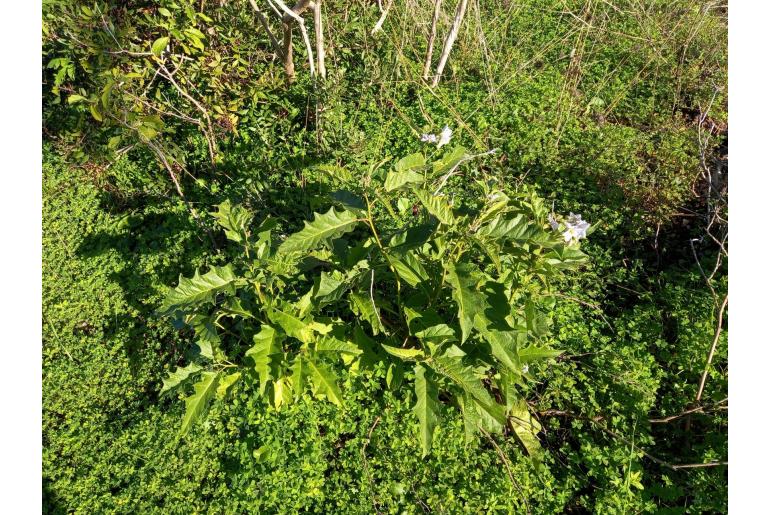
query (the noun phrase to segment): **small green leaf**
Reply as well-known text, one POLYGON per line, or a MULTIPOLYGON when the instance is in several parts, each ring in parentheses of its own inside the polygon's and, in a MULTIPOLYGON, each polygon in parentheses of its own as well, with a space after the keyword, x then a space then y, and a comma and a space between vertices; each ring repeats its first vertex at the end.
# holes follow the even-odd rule
POLYGON ((444 155, 441 159, 434 162, 433 165, 433 174, 434 176, 442 174, 449 171, 464 159, 467 155, 466 149, 462 146, 453 148, 444 155))
POLYGON ((88 100, 87 98, 81 95, 76 94, 72 94, 74 95, 71 95, 67 98, 68 104, 72 104, 88 100))
POLYGON ((314 328, 309 321, 305 321, 290 313, 274 308, 268 311, 268 317, 270 321, 279 326, 290 336, 299 340, 304 343, 309 343, 313 341, 314 328))
POLYGON ((421 283, 430 279, 427 272, 420 261, 411 250, 399 255, 395 253, 389 255, 389 261, 400 278, 407 282, 410 286, 415 287, 421 283))
POLYGON ((541 426, 537 420, 532 416, 523 400, 519 400, 510 411, 510 420, 516 436, 526 450, 530 457, 538 462, 542 455, 542 449, 536 434, 541 430, 541 426))
POLYGON ((351 342, 341 340, 327 335, 320 338, 320 339, 316 344, 316 352, 329 352, 344 353, 354 355, 362 354, 362 350, 358 346, 351 342))
POLYGON ((477 402, 480 408, 484 409, 490 416, 500 424, 505 424, 505 415, 503 406, 496 403, 482 384, 480 380, 474 373, 473 369, 463 364, 460 358, 456 358, 438 356, 428 363, 435 371, 451 380, 461 388, 465 392, 472 396, 477 402))
POLYGON ((218 224, 223 228, 228 239, 237 243, 242 243, 246 242, 248 235, 248 229, 252 219, 251 213, 240 205, 232 205, 228 199, 219 205, 217 211, 212 213, 218 224))
POLYGON ((300 354, 295 359, 291 369, 292 371, 291 382, 295 395, 299 396, 304 391, 306 384, 306 380, 308 373, 307 367, 304 360, 300 354))
POLYGON ((351 292, 349 295, 351 309, 362 319, 366 321, 370 324, 372 331, 375 335, 386 332, 384 327, 379 317, 378 311, 370 296, 361 294, 356 292, 351 292))
POLYGON ((201 355, 209 360, 213 360, 215 356, 215 352, 219 352, 221 341, 218 335, 212 318, 200 315, 195 315, 190 318, 189 325, 194 329, 198 339, 197 343, 201 351, 201 355))
POLYGON ((101 113, 99 112, 98 107, 94 104, 92 104, 88 106, 93 118, 98 121, 101 122, 103 121, 103 117, 101 113))
POLYGON ((565 352, 562 350, 556 350, 533 346, 529 346, 518 351, 519 358, 522 364, 529 363, 539 360, 557 357, 565 352))
POLYGON ((407 185, 416 184, 422 184, 425 180, 424 174, 415 171, 425 166, 425 157, 420 153, 414 153, 403 158, 396 163, 393 171, 389 172, 385 180, 384 186, 387 192, 397 190, 407 185))
POLYGON ((156 57, 160 57, 162 53, 168 45, 169 41, 169 37, 160 37, 154 41, 151 47, 151 51, 156 57))

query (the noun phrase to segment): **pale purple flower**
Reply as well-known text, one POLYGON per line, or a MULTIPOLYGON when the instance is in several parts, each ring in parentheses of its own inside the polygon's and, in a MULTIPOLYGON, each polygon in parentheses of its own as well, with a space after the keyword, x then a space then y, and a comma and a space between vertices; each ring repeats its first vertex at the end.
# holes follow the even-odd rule
POLYGON ((555 218, 553 214, 554 213, 552 213, 548 215, 548 220, 551 226, 552 230, 556 231, 559 227, 559 223, 555 218))
POLYGON ((572 241, 577 241, 582 238, 586 237, 588 228, 591 227, 589 223, 583 220, 580 214, 569 213, 570 214, 565 223, 566 229, 562 234, 565 239, 565 242, 569 243, 572 241))
POLYGON ((434 134, 430 134, 424 133, 420 138, 422 142, 433 143, 437 143, 438 139, 438 137, 434 134))

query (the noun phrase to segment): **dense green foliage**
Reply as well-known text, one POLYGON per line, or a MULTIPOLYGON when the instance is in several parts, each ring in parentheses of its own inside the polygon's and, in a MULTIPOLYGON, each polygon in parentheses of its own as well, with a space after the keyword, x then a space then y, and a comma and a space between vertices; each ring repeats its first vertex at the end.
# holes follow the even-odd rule
MULTIPOLYGON (((470 2, 469 13, 440 86, 432 91, 419 80, 431 7, 393 7, 379 35, 369 34, 380 13, 368 1, 325 5, 329 72, 326 82, 309 81, 301 45, 297 45, 297 82, 288 87, 247 2, 90 2, 46 0, 43 9, 44 148, 43 169, 43 486, 45 512, 124 513, 266 512, 391 513, 726 512, 727 467, 674 469, 670 466, 727 460, 727 314, 718 312, 726 291, 725 213, 717 209, 726 196, 726 12, 694 1, 664 2, 470 2), (513 428, 484 422, 485 432, 466 439, 466 425, 456 408, 461 391, 433 370, 385 353, 363 364, 363 353, 348 347, 342 359, 323 359, 325 370, 336 377, 324 390, 311 375, 312 390, 335 403, 298 395, 276 406, 276 386, 304 345, 317 354, 317 342, 291 338, 286 362, 260 367, 269 383, 260 382, 259 349, 245 357, 260 329, 244 315, 222 319, 220 345, 206 349, 194 326, 168 323, 181 306, 168 289, 184 278, 232 266, 233 279, 282 282, 279 301, 297 307, 307 293, 317 300, 357 265, 341 261, 333 241, 285 239, 309 222, 367 207, 355 220, 372 219, 387 248, 400 227, 430 223, 438 238, 462 239, 441 218, 466 225, 482 210, 491 183, 510 199, 512 219, 527 198, 544 200, 526 219, 549 236, 548 212, 579 213, 597 229, 580 247, 591 258, 576 271, 549 278, 551 289, 532 292, 551 327, 537 334, 537 346, 564 351, 558 358, 533 362, 515 393, 536 422, 540 463, 531 460, 513 428), (419 135, 453 127, 453 142, 477 154, 496 147, 499 152, 464 164, 435 198, 419 193, 425 175, 392 175, 400 157, 428 150, 419 135), (292 261, 279 270, 253 265, 283 247, 288 256, 317 258, 303 271, 292 261), (719 319, 722 329, 700 404, 694 400, 719 319), (239 383, 218 393, 220 368, 238 363, 239 383), (176 83, 204 107, 205 114, 157 70, 174 66, 176 83), (183 425, 188 406, 202 418, 183 425), (449 209, 435 205, 435 199, 455 199, 449 209), (423 452, 435 418, 431 452, 423 452), (693 407, 697 412, 664 422, 693 407)), ((438 313, 465 354, 481 333, 465 333, 453 287, 432 278, 452 264, 427 251, 401 268, 374 251, 353 291, 391 309, 395 328, 375 334, 371 318, 340 296, 312 309, 315 324, 343 325, 344 344, 358 322, 380 346, 392 332, 418 333, 400 320, 419 290, 423 272, 442 299, 438 313)), ((371 229, 361 220, 342 238, 369 250, 371 229)), ((468 259, 500 283, 493 257, 480 249, 468 259)), ((240 286, 238 298, 252 302, 259 289, 240 286)), ((492 352, 464 360, 498 365, 492 352)), ((180 311, 209 315, 202 304, 188 303, 180 311)), ((255 301, 254 312, 285 332, 255 301)), ((433 350, 416 341, 406 348, 433 350)))

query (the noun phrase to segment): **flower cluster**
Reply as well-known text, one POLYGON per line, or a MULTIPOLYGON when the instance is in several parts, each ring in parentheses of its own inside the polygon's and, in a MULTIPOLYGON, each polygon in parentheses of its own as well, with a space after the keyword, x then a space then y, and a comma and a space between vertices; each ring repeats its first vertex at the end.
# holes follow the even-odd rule
POLYGON ((451 139, 453 131, 447 126, 444 127, 439 135, 426 133, 422 134, 420 138, 422 142, 433 143, 437 144, 438 149, 439 148, 449 143, 451 139))
MULTIPOLYGON (((587 236, 587 231, 591 224, 583 220, 581 215, 579 214, 570 213, 569 217, 564 221, 563 225, 564 229, 561 233, 566 243, 575 242, 587 236)), ((549 221, 551 226, 554 231, 559 231, 562 226, 551 213, 549 216, 549 221)))

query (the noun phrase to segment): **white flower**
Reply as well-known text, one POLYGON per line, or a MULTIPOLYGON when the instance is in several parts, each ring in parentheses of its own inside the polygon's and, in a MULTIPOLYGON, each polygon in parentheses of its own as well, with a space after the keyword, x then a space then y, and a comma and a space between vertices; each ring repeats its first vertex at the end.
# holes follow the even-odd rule
POLYGON ((582 238, 586 237, 588 228, 591 227, 589 223, 583 220, 580 214, 571 213, 565 223, 566 229, 562 234, 566 242, 577 241, 582 238))
POLYGON ((438 149, 439 148, 446 144, 448 144, 452 136, 453 131, 447 126, 442 129, 437 145, 438 149))
POLYGON ((527 374, 529 370, 529 368, 528 364, 526 364, 522 366, 522 374, 527 374))
POLYGON ((434 134, 429 134, 426 133, 422 134, 421 139, 422 142, 435 143, 438 141, 438 137, 434 134))

